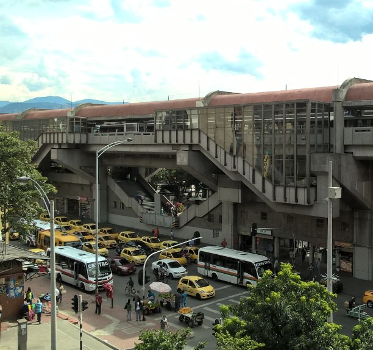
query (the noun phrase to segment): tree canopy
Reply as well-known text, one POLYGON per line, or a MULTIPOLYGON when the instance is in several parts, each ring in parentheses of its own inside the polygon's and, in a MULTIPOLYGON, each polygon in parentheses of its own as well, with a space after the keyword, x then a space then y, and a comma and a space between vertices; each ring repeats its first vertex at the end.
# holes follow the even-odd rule
POLYGON ((21 141, 17 132, 5 132, 2 126, 0 126, 0 174, 1 178, 0 185, 0 207, 2 212, 1 219, 3 226, 3 233, 11 229, 21 232, 28 227, 31 220, 36 218, 40 213, 43 210, 38 203, 41 196, 33 183, 21 184, 17 179, 22 176, 28 176, 37 182, 46 193, 55 192, 54 186, 46 183, 46 178, 42 176, 35 166, 31 162, 37 150, 37 144, 33 141, 21 141))
MULTIPOLYGON (((142 342, 135 344, 135 350, 155 350, 153 349, 162 350, 182 350, 186 347, 188 338, 191 332, 190 328, 181 331, 171 332, 160 330, 149 330, 141 331, 139 338, 142 342)), ((199 345, 193 349, 198 350, 204 349, 206 343, 199 343, 199 345)))
POLYGON ((246 336, 260 344, 265 344, 266 349, 280 350, 297 349, 307 350, 320 349, 349 349, 350 338, 339 333, 341 326, 326 321, 331 312, 336 310, 335 295, 327 291, 325 287, 316 282, 303 282, 298 274, 292 272, 291 264, 281 264, 281 269, 277 276, 273 275, 271 271, 267 271, 255 287, 250 287, 250 296, 242 299, 238 305, 220 307, 225 324, 217 331, 222 334, 221 341, 218 336, 219 345, 223 340, 225 331, 233 338, 246 336))

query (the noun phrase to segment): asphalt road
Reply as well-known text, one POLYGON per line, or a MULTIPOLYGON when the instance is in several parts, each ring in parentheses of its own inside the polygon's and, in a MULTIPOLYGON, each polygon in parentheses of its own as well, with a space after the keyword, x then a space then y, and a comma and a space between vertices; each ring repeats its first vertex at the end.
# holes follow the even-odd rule
MULTIPOLYGON (((214 287, 217 295, 213 298, 204 300, 198 300, 192 297, 187 297, 187 305, 194 310, 202 311, 205 315, 204 322, 201 326, 196 325, 193 329, 194 337, 188 341, 188 345, 195 346, 201 341, 207 341, 207 349, 215 349, 216 340, 212 335, 212 324, 216 318, 220 318, 219 306, 224 305, 235 304, 239 303, 240 298, 249 295, 245 288, 223 282, 216 281, 208 280, 214 287)), ((336 302, 338 306, 338 310, 334 315, 334 322, 342 326, 342 333, 351 336, 353 327, 359 323, 358 319, 347 316, 343 303, 352 296, 342 293, 338 294, 336 302)), ((114 275, 115 297, 115 306, 123 307, 129 298, 123 293, 130 276, 122 276, 114 275)), ((161 314, 166 314, 169 322, 174 328, 181 329, 186 328, 187 324, 179 321, 179 316, 176 312, 165 311, 161 314)), ((152 272, 151 267, 152 262, 159 259, 157 254, 148 260, 146 269, 148 277, 150 276, 150 283, 156 280, 152 272)), ((142 268, 142 266, 137 266, 137 270, 135 274, 131 276, 135 283, 135 289, 142 293, 142 286, 139 286, 137 277, 138 273, 142 268)), ((187 265, 188 275, 198 275, 196 264, 187 265)), ((169 280, 168 284, 172 287, 172 291, 175 292, 178 280, 169 280)), ((373 308, 364 310, 373 317, 373 308)), ((153 314, 152 319, 159 322, 161 315, 157 317, 153 314)), ((111 248, 109 256, 115 256, 115 250, 111 248)), ((70 288, 75 289, 81 293, 77 288, 65 284, 65 288, 70 288)), ((20 243, 12 242, 12 244, 22 246, 20 243)), ((145 295, 147 294, 148 286, 145 287, 145 295)), ((29 248, 24 246, 25 249, 29 248)))

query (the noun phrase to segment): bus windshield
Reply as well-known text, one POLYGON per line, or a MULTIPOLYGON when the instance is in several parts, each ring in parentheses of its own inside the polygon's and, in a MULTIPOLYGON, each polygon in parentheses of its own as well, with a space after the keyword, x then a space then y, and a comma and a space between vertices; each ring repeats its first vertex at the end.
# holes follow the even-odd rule
MULTIPOLYGON (((111 272, 108 262, 105 260, 106 261, 102 261, 98 262, 99 266, 99 276, 105 276, 110 274, 111 272)), ((91 263, 87 264, 88 274, 89 277, 94 278, 95 278, 96 274, 96 265, 94 261, 93 263, 91 263)))
POLYGON ((262 261, 264 262, 257 263, 255 264, 257 269, 258 277, 261 278, 263 277, 265 271, 267 270, 271 270, 272 268, 272 264, 268 261, 262 261))

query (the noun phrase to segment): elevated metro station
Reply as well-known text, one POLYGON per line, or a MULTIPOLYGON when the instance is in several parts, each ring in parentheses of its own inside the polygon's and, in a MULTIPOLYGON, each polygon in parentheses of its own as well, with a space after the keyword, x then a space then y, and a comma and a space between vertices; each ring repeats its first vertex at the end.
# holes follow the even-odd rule
POLYGON ((201 98, 116 105, 82 105, 74 109, 52 110, 29 110, 19 114, 0 114, 0 122, 8 132, 18 130, 22 139, 35 139, 39 147, 34 159, 40 170, 58 190, 55 199, 60 213, 75 213, 94 220, 96 150, 117 141, 124 142, 106 151, 99 159, 99 188, 100 222, 149 231, 158 226, 162 234, 170 234, 171 228, 176 238, 190 238, 196 230, 202 235, 204 244, 220 244, 224 237, 230 247, 257 252, 272 257, 287 254, 296 247, 307 245, 311 260, 319 258, 326 263, 328 176, 329 160, 333 163, 333 186, 342 188, 342 198, 333 201, 333 234, 335 267, 366 280, 373 280, 372 215, 373 100, 373 82, 352 77, 339 86, 242 94, 218 91, 201 98), (178 216, 166 215, 163 209, 170 200, 151 186, 148 180, 161 168, 182 168, 203 183, 208 189, 203 197, 194 201, 178 216), (251 236, 251 227, 255 223, 258 228, 256 237, 251 236), (141 205, 137 198, 139 193, 145 193, 145 201, 141 205))

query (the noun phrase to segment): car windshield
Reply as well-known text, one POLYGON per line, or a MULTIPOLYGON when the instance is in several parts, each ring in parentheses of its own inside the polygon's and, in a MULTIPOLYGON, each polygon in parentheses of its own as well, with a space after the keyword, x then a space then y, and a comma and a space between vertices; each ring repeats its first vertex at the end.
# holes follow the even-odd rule
POLYGON ((103 243, 99 242, 98 245, 99 248, 105 248, 105 247, 103 243))
POLYGON ((58 218, 58 221, 63 222, 67 222, 68 220, 68 218, 66 217, 62 217, 58 218))
POLYGON ((113 233, 113 229, 111 228, 107 228, 109 229, 105 229, 105 232, 109 234, 113 233))
POLYGON ((78 226, 82 225, 82 222, 79 220, 75 220, 77 221, 73 221, 72 224, 76 226, 78 226))
POLYGON ((180 263, 176 261, 171 261, 173 262, 169 262, 168 265, 170 268, 178 268, 182 267, 180 263))
POLYGON ((136 256, 143 255, 141 251, 138 249, 137 249, 132 252, 132 256, 136 256))
POLYGON ((117 261, 121 263, 119 264, 125 265, 130 263, 125 259, 123 258, 117 261))
POLYGON ((94 225, 96 224, 92 224, 90 225, 86 225, 86 228, 90 230, 94 230, 96 226, 94 225))
POLYGON ((173 252, 172 255, 174 258, 182 258, 183 256, 181 252, 173 252))
POLYGON ((75 248, 80 246, 81 242, 79 241, 71 241, 69 242, 65 242, 64 245, 67 246, 75 247, 75 248))
POLYGON ((111 237, 109 236, 103 236, 101 237, 105 240, 111 240, 111 237))
POLYGON ((128 233, 126 234, 128 238, 136 238, 137 236, 133 231, 132 233, 128 233))
POLYGON ((198 279, 200 280, 196 280, 195 282, 197 286, 197 287, 201 288, 209 286, 209 283, 204 279, 198 279))
POLYGON ((91 235, 89 232, 77 232, 83 236, 86 236, 91 235))
POLYGON ((72 227, 68 225, 65 225, 61 226, 62 230, 67 231, 68 231, 72 230, 72 227))
POLYGON ((160 243, 160 240, 158 238, 154 237, 152 237, 151 239, 150 237, 150 242, 153 243, 160 243))

